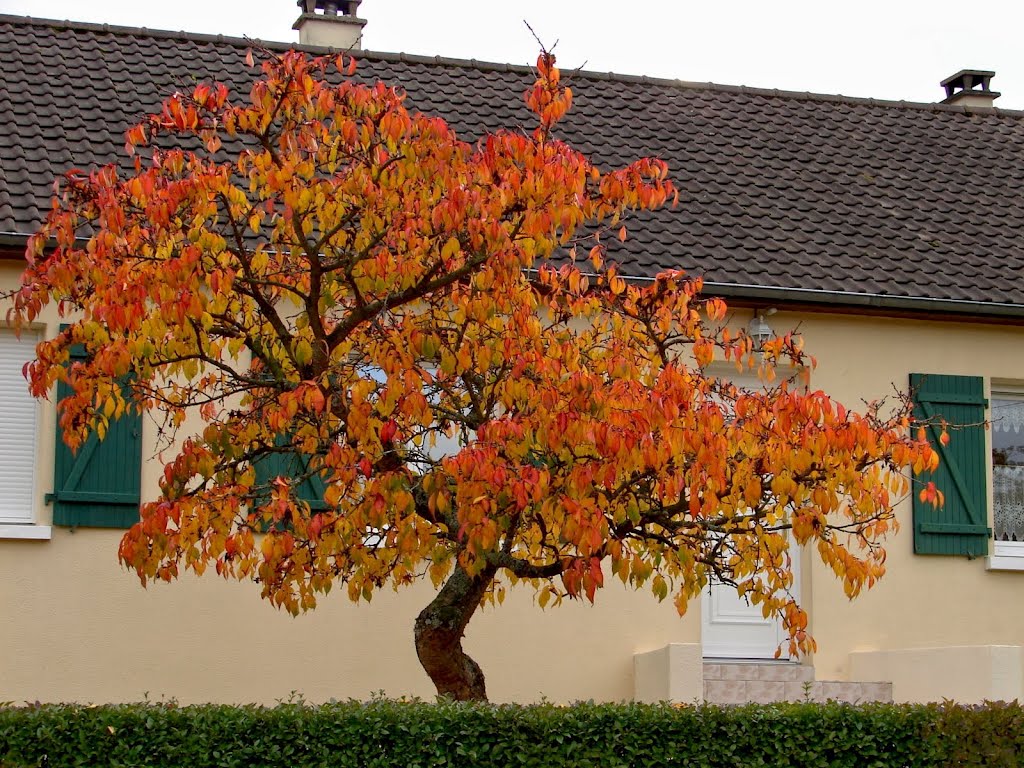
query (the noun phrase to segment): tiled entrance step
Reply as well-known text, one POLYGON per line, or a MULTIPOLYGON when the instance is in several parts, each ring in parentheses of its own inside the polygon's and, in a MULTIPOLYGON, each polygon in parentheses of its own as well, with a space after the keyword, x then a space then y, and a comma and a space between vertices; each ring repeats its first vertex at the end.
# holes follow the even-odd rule
POLYGON ((815 681, 813 667, 790 662, 710 662, 703 665, 704 680, 703 685, 705 702, 721 704, 766 703, 785 701, 806 701, 823 702, 829 700, 851 703, 892 702, 892 684, 888 682, 815 681))

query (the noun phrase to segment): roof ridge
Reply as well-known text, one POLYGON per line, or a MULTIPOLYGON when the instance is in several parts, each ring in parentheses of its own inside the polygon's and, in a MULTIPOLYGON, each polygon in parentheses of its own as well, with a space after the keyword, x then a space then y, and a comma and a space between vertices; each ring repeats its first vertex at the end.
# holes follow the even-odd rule
POLYGON ((860 97, 789 90, 693 81, 637 75, 569 70, 562 68, 563 76, 578 74, 588 78, 626 82, 632 82, 694 90, 705 90, 797 100, 853 104, 887 108, 910 109, 921 111, 928 111, 1024 117, 1024 110, 1005 109, 996 107, 975 107, 927 102, 915 102, 903 100, 888 100, 871 97, 860 97))
POLYGON ((247 47, 255 43, 272 48, 311 48, 281 41, 264 41, 259 39, 216 34, 154 29, 104 23, 88 22, 6 14, 0 14, 0 24, 7 23, 18 25, 30 25, 60 29, 72 29, 122 35, 145 36, 166 39, 179 39, 206 42, 218 42, 247 47))
MULTIPOLYGON (((1024 111, 994 107, 976 107, 927 102, 915 102, 787 90, 691 81, 677 79, 563 68, 563 76, 628 83, 637 83, 678 89, 712 91, 806 101, 841 103, 876 107, 990 116, 1024 117, 1024 111)), ((0 14, 0 24, 32 25, 61 29, 73 29, 111 34, 218 43, 246 48, 256 45, 272 50, 297 50, 314 53, 321 53, 335 49, 282 41, 266 41, 256 38, 239 37, 216 34, 163 30, 100 23, 0 14)), ((351 52, 355 58, 369 58, 374 60, 473 68, 482 71, 496 71, 530 73, 534 72, 533 66, 416 54, 359 50, 351 52)))

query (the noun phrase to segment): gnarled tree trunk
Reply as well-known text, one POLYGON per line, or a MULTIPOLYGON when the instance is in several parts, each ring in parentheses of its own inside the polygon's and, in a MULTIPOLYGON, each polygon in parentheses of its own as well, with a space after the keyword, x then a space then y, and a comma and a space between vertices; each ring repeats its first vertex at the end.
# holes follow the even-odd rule
POLYGON ((422 666, 435 685, 438 695, 460 700, 487 700, 485 680, 480 666, 464 652, 461 642, 465 628, 495 576, 496 568, 489 567, 472 577, 457 563, 454 570, 434 599, 416 618, 414 635, 417 654, 422 666))

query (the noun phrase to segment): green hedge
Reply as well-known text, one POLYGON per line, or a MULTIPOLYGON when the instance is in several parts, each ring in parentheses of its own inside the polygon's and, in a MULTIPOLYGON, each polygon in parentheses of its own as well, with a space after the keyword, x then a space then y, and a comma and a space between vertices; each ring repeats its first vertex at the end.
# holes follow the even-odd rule
POLYGON ((313 768, 431 768, 445 766, 520 768, 604 768, 682 766, 689 768, 786 767, 914 768, 920 766, 1018 766, 1024 755, 1024 714, 1018 704, 990 704, 983 707, 895 705, 790 704, 740 707, 644 705, 505 706, 379 701, 322 705, 284 704, 275 707, 154 704, 91 706, 63 705, 0 707, 0 766, 150 766, 162 768, 313 768))

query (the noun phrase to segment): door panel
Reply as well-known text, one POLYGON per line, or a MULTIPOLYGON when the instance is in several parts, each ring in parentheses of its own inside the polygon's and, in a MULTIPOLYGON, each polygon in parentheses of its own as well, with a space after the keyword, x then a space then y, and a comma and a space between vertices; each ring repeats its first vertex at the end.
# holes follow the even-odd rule
MULTIPOLYGON (((705 658, 726 658, 771 659, 785 636, 780 620, 764 619, 759 606, 750 605, 738 595, 734 587, 720 584, 710 586, 704 592, 702 606, 702 622, 703 654, 705 658)), ((784 648, 781 658, 788 658, 784 648)))

